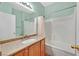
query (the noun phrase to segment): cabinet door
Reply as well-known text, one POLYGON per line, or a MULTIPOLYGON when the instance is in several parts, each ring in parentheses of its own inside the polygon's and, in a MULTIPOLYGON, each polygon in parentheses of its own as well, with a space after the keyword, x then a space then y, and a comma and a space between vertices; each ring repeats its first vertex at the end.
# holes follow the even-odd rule
POLYGON ((21 51, 15 54, 15 56, 23 56, 24 52, 24 50, 21 51))
POLYGON ((33 45, 29 47, 29 56, 40 56, 40 42, 39 42, 37 43, 36 43, 33 45))
POLYGON ((41 43, 41 56, 44 56, 45 54, 45 40, 42 40, 41 43))
POLYGON ((28 56, 29 52, 28 53, 28 48, 29 47, 25 48, 24 52, 24 56, 28 56))

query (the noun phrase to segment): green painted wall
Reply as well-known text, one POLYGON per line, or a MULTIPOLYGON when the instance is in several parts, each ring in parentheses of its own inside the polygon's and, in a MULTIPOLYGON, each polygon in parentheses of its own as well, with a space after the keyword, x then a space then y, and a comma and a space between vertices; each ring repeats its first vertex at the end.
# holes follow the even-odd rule
POLYGON ((22 12, 18 11, 20 10, 12 9, 12 14, 16 15, 16 33, 17 31, 16 35, 21 35, 22 29, 21 28, 22 16, 22 12))
POLYGON ((36 16, 44 16, 45 14, 45 9, 43 5, 39 2, 30 2, 33 7, 34 10, 36 14, 36 16))
POLYGON ((12 12, 12 6, 10 4, 6 3, 0 3, 0 11, 5 12, 11 14, 12 12))
POLYGON ((33 21, 33 20, 35 17, 44 15, 44 8, 39 2, 35 3, 36 2, 32 3, 31 1, 32 7, 33 5, 34 12, 32 14, 25 12, 24 12, 20 10, 15 9, 13 6, 14 5, 12 5, 8 2, 3 2, 5 3, 0 3, 0 11, 3 12, 16 15, 16 34, 17 36, 22 35, 23 35, 24 30, 23 32, 24 29, 23 28, 23 24, 24 20, 29 21, 33 21))
POLYGON ((74 7, 76 7, 76 3, 74 2, 57 2, 55 3, 50 5, 46 7, 45 8, 45 17, 46 19, 59 17, 69 15, 73 13, 74 11, 74 7))

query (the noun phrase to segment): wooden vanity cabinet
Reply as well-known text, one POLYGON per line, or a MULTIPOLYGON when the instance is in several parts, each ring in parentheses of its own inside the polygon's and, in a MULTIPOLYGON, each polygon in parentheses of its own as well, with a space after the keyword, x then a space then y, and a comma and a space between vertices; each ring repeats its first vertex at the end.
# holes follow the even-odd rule
POLYGON ((28 53, 28 47, 20 51, 13 55, 16 56, 29 56, 28 53))
POLYGON ((15 54, 14 56, 44 56, 45 54, 45 40, 44 39, 40 41, 35 43, 28 47, 27 47, 20 51, 15 54))
POLYGON ((29 56, 29 52, 28 48, 29 47, 25 48, 24 52, 24 56, 29 56))
POLYGON ((40 56, 40 42, 38 42, 29 47, 29 56, 40 56))
POLYGON ((45 40, 43 40, 45 39, 41 40, 40 44, 41 46, 40 45, 41 56, 45 56, 45 40))
POLYGON ((24 54, 24 50, 22 50, 18 52, 13 56, 23 56, 24 54))

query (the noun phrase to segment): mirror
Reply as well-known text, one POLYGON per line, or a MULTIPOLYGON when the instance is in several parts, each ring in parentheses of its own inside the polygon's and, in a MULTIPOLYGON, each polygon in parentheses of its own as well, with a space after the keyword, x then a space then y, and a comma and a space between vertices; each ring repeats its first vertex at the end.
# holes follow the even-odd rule
POLYGON ((23 35, 31 35, 32 33, 36 33, 36 20, 35 20, 35 16, 33 16, 34 15, 33 12, 26 9, 24 10, 24 9, 19 7, 17 8, 17 6, 11 3, 7 3, 7 2, 1 3, 1 5, 0 6, 2 6, 4 8, 4 4, 6 5, 6 7, 8 7, 6 4, 8 4, 11 5, 12 7, 9 7, 9 9, 12 9, 10 10, 11 12, 8 11, 8 12, 0 11, 0 40, 5 40, 9 38, 16 38, 17 36, 23 36, 23 35), (26 10, 26 11, 25 11, 26 10), (8 12, 9 12, 9 13, 8 12))
POLYGON ((34 19, 35 20, 31 21, 24 20, 24 24, 23 22, 24 26, 24 35, 28 35, 27 34, 29 35, 33 33, 36 33, 36 20, 34 19))

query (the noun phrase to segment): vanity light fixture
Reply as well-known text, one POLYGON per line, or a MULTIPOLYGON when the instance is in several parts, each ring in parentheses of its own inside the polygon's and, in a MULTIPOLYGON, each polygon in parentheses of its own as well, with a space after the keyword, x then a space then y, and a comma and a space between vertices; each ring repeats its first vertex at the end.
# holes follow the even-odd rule
POLYGON ((16 2, 17 4, 23 7, 32 11, 33 11, 33 9, 30 3, 26 2, 16 2))

